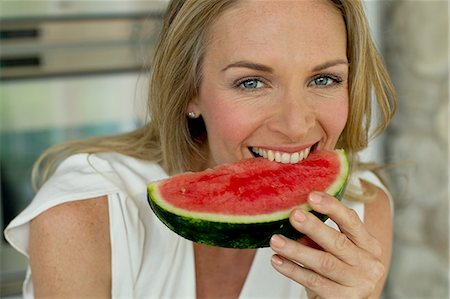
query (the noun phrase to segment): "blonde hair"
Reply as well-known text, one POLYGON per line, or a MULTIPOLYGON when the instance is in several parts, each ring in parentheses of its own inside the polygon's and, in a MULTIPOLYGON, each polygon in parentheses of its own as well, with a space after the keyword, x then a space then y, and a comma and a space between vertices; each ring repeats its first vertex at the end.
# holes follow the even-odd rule
MULTIPOLYGON (((209 28, 222 12, 239 2, 238 0, 174 0, 168 6, 151 68, 150 91, 148 105, 150 121, 142 127, 132 132, 108 137, 97 137, 79 141, 74 141, 52 147, 42 154, 35 164, 33 171, 33 182, 38 186, 45 182, 62 160, 75 153, 117 152, 140 159, 158 163, 170 174, 196 169, 196 165, 202 160, 202 147, 205 143, 205 128, 201 119, 191 120, 186 117, 186 111, 189 101, 196 96, 202 77, 202 62, 207 46, 209 28)), ((372 105, 382 112, 373 133, 377 134, 384 130, 396 109, 396 98, 395 91, 370 35, 362 4, 359 0, 330 0, 341 11, 347 27, 348 57, 350 63, 349 76, 349 91, 350 107, 348 120, 337 146, 346 150, 351 155, 367 147, 372 116, 372 105), (376 101, 371 103, 373 91, 376 101)))

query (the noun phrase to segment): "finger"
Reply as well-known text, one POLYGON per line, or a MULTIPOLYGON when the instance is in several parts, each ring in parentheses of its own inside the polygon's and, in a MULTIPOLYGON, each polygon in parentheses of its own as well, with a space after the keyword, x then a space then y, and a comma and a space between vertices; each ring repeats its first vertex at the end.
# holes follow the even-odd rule
MULTIPOLYGON (((290 216, 291 224, 298 230, 309 237, 316 243, 323 248, 324 252, 328 252, 323 256, 316 256, 314 259, 305 257, 293 259, 299 263, 303 264, 309 268, 331 279, 341 283, 347 286, 360 286, 360 288, 371 287, 373 281, 378 281, 384 271, 384 267, 379 258, 368 251, 357 246, 344 234, 325 224, 312 213, 306 212, 301 209, 296 209, 290 216), (346 264, 349 267, 344 267, 337 262, 331 259, 332 256, 346 264), (335 278, 340 272, 343 277, 335 278), (310 266, 309 262, 318 263, 310 266), (334 268, 338 270, 331 271, 329 271, 334 268)), ((302 252, 297 252, 298 257, 302 252)), ((293 241, 295 244, 300 242, 293 241)))
POLYGON ((307 236, 303 236, 298 240, 297 240, 299 243, 314 249, 322 250, 324 249, 320 246, 309 237, 307 236))
MULTIPOLYGON (((335 198, 325 193, 317 192, 312 192, 308 198, 308 202, 314 211, 325 214, 337 224, 341 232, 355 244, 359 247, 377 256, 379 256, 382 250, 379 243, 366 229, 362 221, 354 210, 349 208, 335 198)), ((346 241, 341 240, 343 244, 346 241)))
POLYGON ((318 298, 351 298, 352 289, 349 287, 343 286, 311 270, 301 266, 277 254, 272 256, 272 265, 278 272, 302 285, 311 293, 315 293, 318 298))
POLYGON ((326 251, 334 255, 339 259, 350 265, 358 265, 360 261, 361 251, 356 245, 343 234, 331 227, 325 224, 312 213, 306 212, 301 209, 295 209, 290 216, 290 221, 293 227, 310 238, 314 242, 316 243, 326 251))
POLYGON ((274 235, 271 239, 270 245, 277 254, 317 273, 331 280, 343 285, 349 286, 357 284, 360 276, 353 270, 351 266, 339 259, 335 256, 328 252, 309 247, 280 235, 274 235))

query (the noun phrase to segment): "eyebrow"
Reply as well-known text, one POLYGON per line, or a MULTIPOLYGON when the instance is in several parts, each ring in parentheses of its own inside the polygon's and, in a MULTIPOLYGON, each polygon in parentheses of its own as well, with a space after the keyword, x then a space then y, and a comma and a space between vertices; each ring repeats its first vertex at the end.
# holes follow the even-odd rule
POLYGON ((268 72, 266 73, 271 73, 273 72, 273 68, 270 67, 263 64, 256 63, 247 61, 240 61, 227 65, 224 69, 223 67, 222 72, 227 70, 230 68, 236 67, 252 69, 259 71, 268 72))
MULTIPOLYGON (((252 62, 248 61, 237 61, 239 62, 232 63, 223 68, 222 71, 223 72, 233 67, 244 68, 252 69, 269 73, 273 73, 273 68, 270 67, 266 65, 252 62)), ((315 72, 323 70, 337 65, 348 65, 348 61, 344 59, 336 59, 334 60, 328 61, 317 66, 313 68, 314 73, 315 72)))
POLYGON ((349 64, 347 60, 343 59, 338 59, 334 60, 328 61, 313 68, 314 73, 315 72, 323 70, 337 65, 347 65, 349 64))

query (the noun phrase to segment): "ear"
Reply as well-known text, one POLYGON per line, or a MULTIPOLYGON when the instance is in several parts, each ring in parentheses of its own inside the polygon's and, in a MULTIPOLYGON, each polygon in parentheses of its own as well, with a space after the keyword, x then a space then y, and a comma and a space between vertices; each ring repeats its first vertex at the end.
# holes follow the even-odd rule
POLYGON ((195 97, 189 101, 187 108, 186 115, 193 112, 195 115, 199 116, 201 113, 198 103, 198 99, 199 98, 195 97))

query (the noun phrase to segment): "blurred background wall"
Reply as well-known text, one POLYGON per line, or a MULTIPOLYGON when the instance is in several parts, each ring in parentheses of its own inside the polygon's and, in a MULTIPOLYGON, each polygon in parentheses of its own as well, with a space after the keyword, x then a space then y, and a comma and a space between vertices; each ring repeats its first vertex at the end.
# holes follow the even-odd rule
POLYGON ((399 100, 398 111, 393 122, 385 135, 385 161, 392 165, 388 172, 394 199, 395 219, 394 249, 391 269, 385 293, 385 298, 449 298, 449 138, 449 2, 444 0, 430 1, 408 1, 395 0, 380 2, 381 8, 379 28, 383 46, 382 52, 393 80, 398 92, 399 100))

